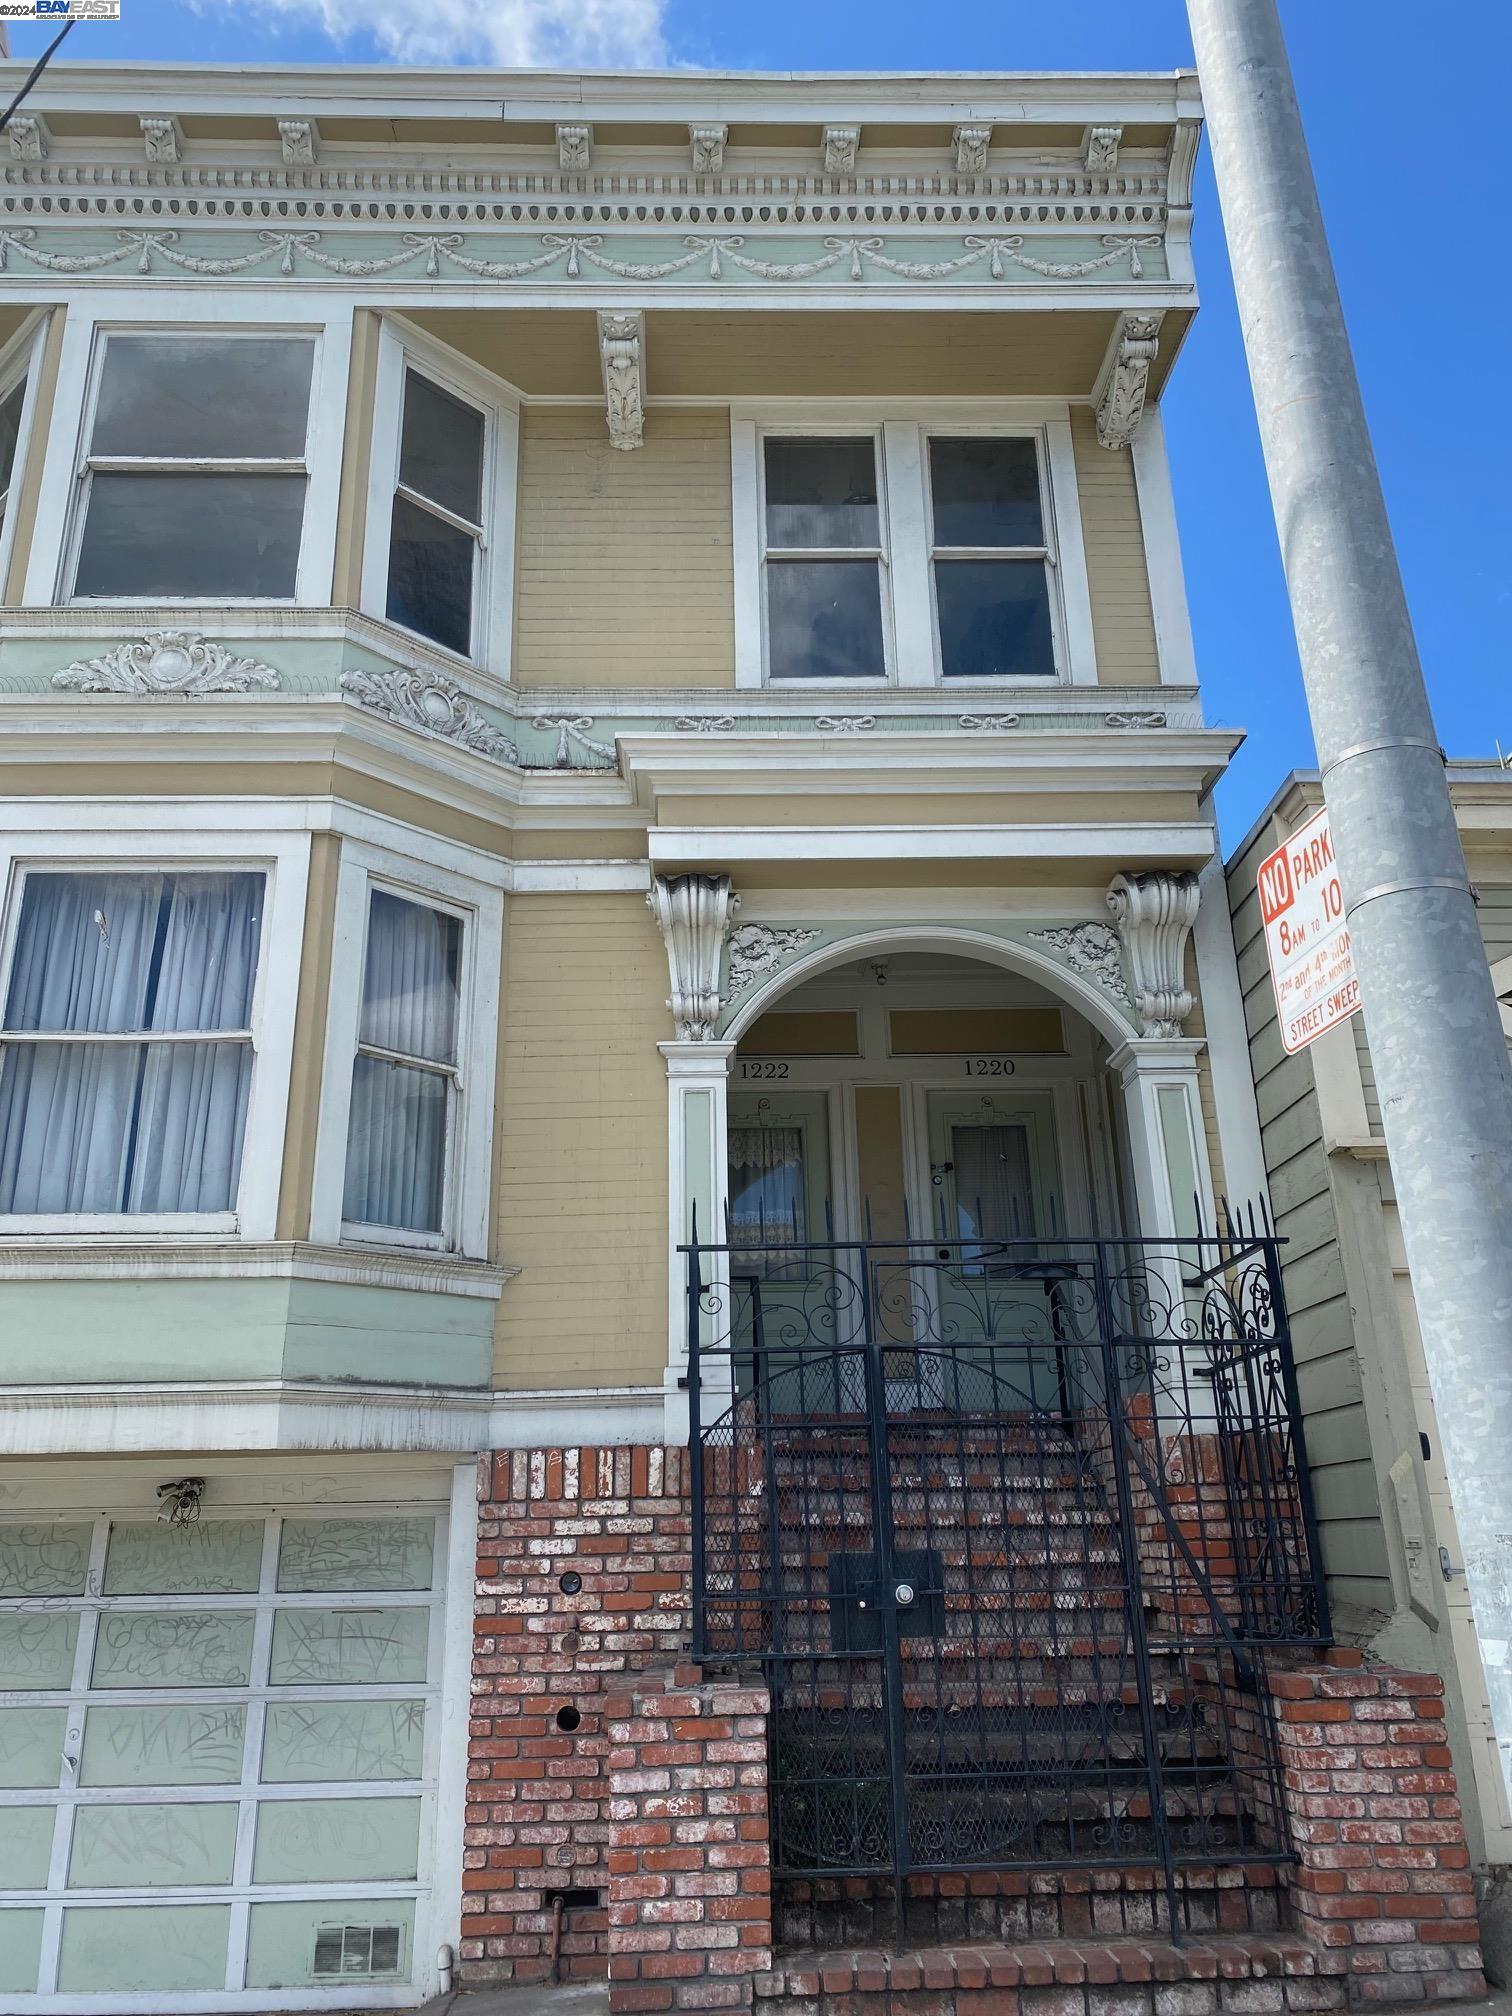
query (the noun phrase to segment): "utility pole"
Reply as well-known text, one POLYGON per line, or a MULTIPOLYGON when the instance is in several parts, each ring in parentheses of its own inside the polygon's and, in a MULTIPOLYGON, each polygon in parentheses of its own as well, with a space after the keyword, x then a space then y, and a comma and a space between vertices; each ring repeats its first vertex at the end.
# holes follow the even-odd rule
POLYGON ((1391 1168, 1504 1774, 1512 1789, 1512 1076, 1380 485, 1275 0, 1187 0, 1243 330, 1306 689, 1346 904, 1391 1168))

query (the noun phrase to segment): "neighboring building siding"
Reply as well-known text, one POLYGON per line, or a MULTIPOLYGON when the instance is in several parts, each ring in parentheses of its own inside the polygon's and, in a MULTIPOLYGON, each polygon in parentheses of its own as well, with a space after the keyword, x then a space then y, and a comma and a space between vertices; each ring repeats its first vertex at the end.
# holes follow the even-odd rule
POLYGON ((1479 923, 1490 960, 1494 963, 1512 954, 1512 885, 1477 883, 1479 923))
POLYGON ((1267 1172, 1277 1233, 1286 1242, 1283 1272, 1318 1510, 1323 1556, 1334 1601, 1389 1615, 1393 1607, 1388 1558, 1370 1457, 1370 1444, 1352 1316, 1339 1247, 1311 1061, 1306 1054, 1288 1059, 1281 1045, 1255 887, 1257 865, 1281 834, 1267 826, 1229 870, 1229 892, 1267 1172))
POLYGON ((497 1328, 496 1382, 505 1389, 661 1384, 667 1353, 667 1079, 657 1042, 671 1038, 666 953, 641 895, 628 893, 521 896, 508 899, 500 1090, 497 1255, 523 1272, 504 1287, 497 1328))
POLYGON ((1095 418, 1089 409, 1073 409, 1072 420, 1083 532, 1089 577, 1095 642, 1100 684, 1119 686, 1159 685, 1160 673, 1145 551, 1131 454, 1107 451, 1097 443, 1095 418))
POLYGON ((611 447, 600 409, 528 407, 522 412, 514 680, 517 684, 631 688, 716 688, 734 686, 734 639, 729 424, 724 412, 655 412, 647 417, 644 447, 630 454, 611 447))

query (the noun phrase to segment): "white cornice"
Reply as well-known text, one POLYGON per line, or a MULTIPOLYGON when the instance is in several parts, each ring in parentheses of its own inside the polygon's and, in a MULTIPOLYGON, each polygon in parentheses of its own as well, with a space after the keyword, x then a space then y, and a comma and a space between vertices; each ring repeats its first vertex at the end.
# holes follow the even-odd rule
POLYGON ((1128 860, 1151 866, 1200 867, 1213 855, 1213 829, 1208 822, 1089 821, 1085 823, 1026 823, 1012 825, 888 824, 842 826, 742 827, 656 827, 649 836, 651 859, 658 870, 737 869, 743 864, 832 862, 1091 861, 1128 860))

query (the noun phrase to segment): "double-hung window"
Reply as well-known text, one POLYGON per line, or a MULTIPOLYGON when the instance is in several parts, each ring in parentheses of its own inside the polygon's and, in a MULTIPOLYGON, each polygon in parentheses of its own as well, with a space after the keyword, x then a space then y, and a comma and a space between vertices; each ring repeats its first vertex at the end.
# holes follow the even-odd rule
POLYGON ((404 375, 398 469, 391 519, 386 610, 390 619, 464 656, 472 654, 482 546, 485 420, 482 412, 408 366, 404 375))
POLYGON ((361 599, 363 611, 396 624, 433 645, 507 679, 509 670, 514 539, 514 496, 518 439, 517 394, 490 374, 398 320, 387 318, 380 334, 361 599))
POLYGON ((348 1122, 343 1208, 344 1228, 354 1236, 401 1237, 414 1243, 440 1243, 448 1223, 458 1104, 462 1089, 459 1039, 465 925, 459 916, 375 886, 370 892, 359 1023, 348 1122))
POLYGON ((4 529, 9 515, 10 494, 16 474, 22 417, 25 403, 26 381, 24 376, 0 392, 0 550, 3 550, 4 529))
POLYGON ((877 437, 869 434, 827 436, 770 434, 763 439, 763 578, 768 674, 771 679, 881 679, 888 669, 885 636, 885 551, 877 437))
POLYGON ((110 331, 99 338, 85 437, 72 583, 75 598, 286 600, 295 597, 305 523, 316 338, 307 332, 110 331))
POLYGON ((1057 669, 1051 607, 1050 559, 1038 442, 1031 436, 970 437, 934 435, 928 441, 932 584, 939 670, 944 679, 1054 677, 1057 669))
POLYGON ((0 1031, 0 1218, 94 1220, 191 1218, 212 1225, 236 1210, 254 1062, 254 1005, 264 934, 266 876, 258 870, 121 872, 102 868, 63 872, 37 868, 24 873, 0 1031))

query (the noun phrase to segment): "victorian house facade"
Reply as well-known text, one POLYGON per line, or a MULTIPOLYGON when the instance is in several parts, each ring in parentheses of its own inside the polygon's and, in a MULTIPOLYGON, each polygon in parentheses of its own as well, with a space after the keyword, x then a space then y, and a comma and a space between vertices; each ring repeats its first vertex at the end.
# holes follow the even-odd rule
POLYGON ((791 1949, 1051 1941, 1028 1985, 1152 1981, 1065 1959, 1076 1935, 1155 1939, 1204 2006, 1315 2008, 1479 1986, 1470 1860, 1440 1723, 1444 1679, 1327 1662, 1329 1584, 1352 1571, 1315 1515, 1300 1438, 1312 1390, 1284 1347, 1241 991, 1210 795, 1240 737, 1203 719, 1159 409, 1196 306, 1189 208, 1201 113, 1193 77, 805 78, 97 68, 51 70, 0 142, 0 758, 5 800, 0 990, 0 2010, 408 2007, 449 1985, 606 1974, 625 2012, 986 1987, 969 1968, 804 1973, 791 1949), (1361 1744, 1394 1733, 1382 1815, 1328 1774, 1339 1723, 1361 1744), (1357 1853, 1304 1800, 1360 1799, 1357 1853))

